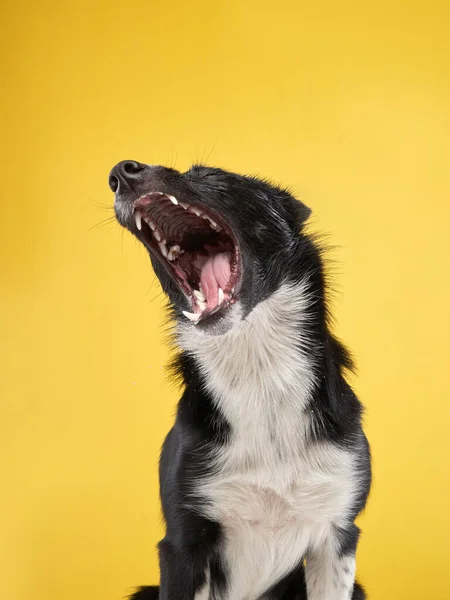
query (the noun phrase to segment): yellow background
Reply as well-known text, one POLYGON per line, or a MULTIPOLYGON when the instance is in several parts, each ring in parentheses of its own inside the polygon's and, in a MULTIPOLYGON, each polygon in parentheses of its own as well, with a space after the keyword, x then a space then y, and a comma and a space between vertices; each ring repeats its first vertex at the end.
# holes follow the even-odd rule
POLYGON ((156 466, 160 444, 172 421, 177 394, 166 381, 162 370, 168 356, 162 333, 162 303, 144 249, 111 222, 95 225, 110 216, 113 198, 107 187, 108 170, 119 160, 128 158, 183 167, 202 159, 233 170, 263 174, 290 186, 315 211, 314 228, 330 233, 335 265, 337 331, 352 348, 360 368, 354 384, 367 408, 366 427, 374 452, 375 480, 370 504, 360 523, 364 533, 359 552, 359 573, 373 600, 442 600, 450 598, 449 370, 450 10, 448 2, 209 2, 70 2, 9 2, 2 19, 1 269, 0 534, 0 598, 7 600, 119 600, 133 585, 158 581, 155 546, 161 535, 156 466))

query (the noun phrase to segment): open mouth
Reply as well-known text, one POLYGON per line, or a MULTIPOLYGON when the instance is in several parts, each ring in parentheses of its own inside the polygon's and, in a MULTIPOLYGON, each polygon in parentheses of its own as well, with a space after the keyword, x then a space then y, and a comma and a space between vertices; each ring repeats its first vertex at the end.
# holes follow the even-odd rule
POLYGON ((183 311, 184 316, 197 324, 220 310, 225 309, 236 301, 236 291, 240 276, 240 265, 239 248, 235 237, 231 229, 220 216, 214 214, 208 209, 183 202, 171 195, 160 192, 151 192, 142 196, 135 202, 133 215, 138 232, 137 236, 153 253, 190 301, 192 308, 192 312, 183 311))

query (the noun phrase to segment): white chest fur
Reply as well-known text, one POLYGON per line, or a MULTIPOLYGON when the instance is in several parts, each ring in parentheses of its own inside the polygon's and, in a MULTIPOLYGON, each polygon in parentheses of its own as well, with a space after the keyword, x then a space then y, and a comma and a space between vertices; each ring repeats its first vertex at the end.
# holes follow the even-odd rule
POLYGON ((295 287, 284 285, 272 297, 258 305, 245 321, 241 321, 226 335, 215 337, 204 336, 191 325, 180 328, 179 343, 195 356, 203 372, 207 386, 219 408, 231 426, 231 440, 218 456, 214 456, 215 473, 196 487, 196 492, 208 500, 206 516, 222 524, 226 542, 225 564, 230 582, 227 592, 227 600, 253 600, 298 565, 307 550, 323 543, 332 533, 332 525, 345 523, 356 485, 355 470, 352 457, 349 453, 333 445, 307 442, 310 423, 305 407, 314 386, 313 367, 305 342, 299 336, 302 326, 307 326, 309 300, 305 284, 295 287))
MULTIPOLYGON (((200 492, 209 501, 206 516, 222 524, 226 542, 225 560, 230 579, 227 598, 234 600, 251 600, 256 598, 299 564, 307 551, 322 545, 333 536, 332 525, 345 525, 356 483, 354 469, 351 457, 347 452, 326 444, 309 447, 301 459, 298 455, 295 466, 290 460, 278 460, 278 469, 271 472, 265 466, 240 469, 234 474, 222 471, 202 484, 200 492)), ((230 457, 222 457, 219 464, 225 459, 230 465, 230 457)), ((272 457, 272 465, 277 461, 272 457)))

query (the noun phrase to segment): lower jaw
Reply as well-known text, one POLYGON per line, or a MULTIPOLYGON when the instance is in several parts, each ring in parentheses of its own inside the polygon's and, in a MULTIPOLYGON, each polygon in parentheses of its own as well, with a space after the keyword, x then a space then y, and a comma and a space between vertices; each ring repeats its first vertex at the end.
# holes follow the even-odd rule
MULTIPOLYGON (((237 318, 240 313, 239 308, 239 303, 237 299, 233 305, 221 305, 194 323, 189 320, 182 314, 177 318, 178 326, 182 327, 181 331, 185 332, 190 331, 208 335, 217 336, 226 334, 232 327, 237 318)), ((180 343, 181 347, 185 344, 180 343)))
POLYGON ((219 296, 220 303, 212 308, 206 309, 202 308, 202 304, 193 294, 188 300, 190 305, 190 309, 181 311, 184 318, 190 321, 196 325, 208 324, 214 320, 223 319, 230 310, 232 306, 236 304, 238 298, 232 293, 224 293, 220 289, 222 298, 219 296))

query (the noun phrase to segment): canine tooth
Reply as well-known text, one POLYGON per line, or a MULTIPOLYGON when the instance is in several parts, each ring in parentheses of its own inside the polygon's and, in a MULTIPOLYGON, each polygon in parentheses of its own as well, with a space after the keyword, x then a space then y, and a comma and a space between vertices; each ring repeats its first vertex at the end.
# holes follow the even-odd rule
POLYGON ((202 302, 204 302, 206 301, 206 297, 205 296, 201 291, 197 290, 193 290, 193 292, 196 298, 202 302))
POLYGON ((224 293, 222 289, 222 288, 219 287, 218 290, 218 303, 221 304, 224 300, 224 293))
POLYGON ((200 317, 200 314, 196 314, 185 311, 183 311, 183 315, 190 320, 194 322, 197 322, 200 317))
POLYGON ((134 215, 136 226, 140 231, 142 228, 142 213, 138 210, 136 211, 135 211, 134 215))
POLYGON ((163 255, 166 259, 168 257, 168 253, 166 245, 166 240, 164 240, 160 242, 158 244, 163 255))
POLYGON ((180 206, 186 210, 188 209, 189 205, 188 203, 179 202, 180 206))
POLYGON ((172 195, 167 195, 167 196, 171 201, 174 205, 178 205, 178 200, 172 195))
POLYGON ((162 238, 161 237, 160 233, 156 230, 155 229, 153 236, 154 234, 154 236, 158 242, 160 242, 162 238))

